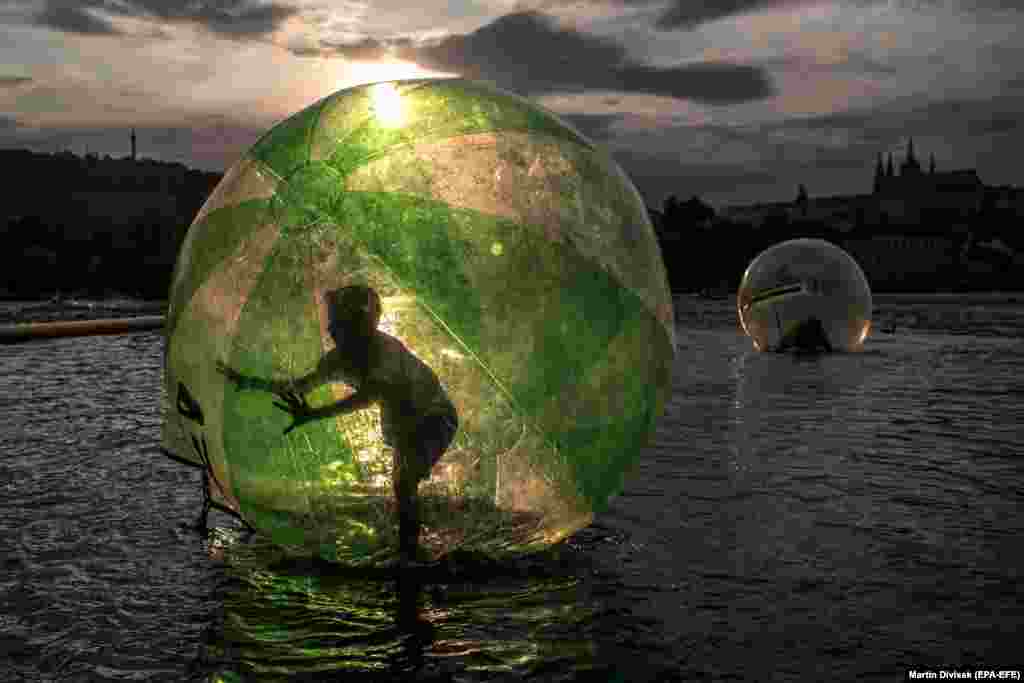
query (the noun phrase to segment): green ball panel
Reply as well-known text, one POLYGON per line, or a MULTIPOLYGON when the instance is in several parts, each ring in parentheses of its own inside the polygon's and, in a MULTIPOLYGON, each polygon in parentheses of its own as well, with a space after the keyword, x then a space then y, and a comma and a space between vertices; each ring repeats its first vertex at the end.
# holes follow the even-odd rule
POLYGON ((310 158, 309 153, 311 140, 319 121, 321 110, 326 102, 325 98, 278 124, 265 134, 248 152, 248 156, 260 162, 280 178, 285 179, 308 162, 310 158))
POLYGON ((252 199, 225 209, 214 209, 190 228, 175 268, 170 293, 167 326, 168 334, 173 334, 181 314, 194 294, 223 263, 225 259, 239 255, 242 243, 254 234, 254 226, 269 224, 268 215, 269 202, 264 199, 252 199))

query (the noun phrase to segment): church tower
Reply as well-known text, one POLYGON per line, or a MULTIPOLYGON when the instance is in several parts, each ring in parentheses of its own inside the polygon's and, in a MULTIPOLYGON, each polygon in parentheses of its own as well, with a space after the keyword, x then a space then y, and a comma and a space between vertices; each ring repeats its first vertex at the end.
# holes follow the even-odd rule
POLYGON ((876 195, 882 191, 883 180, 885 171, 884 170, 881 153, 878 153, 873 185, 873 191, 876 195))
POLYGON ((920 175, 921 171, 920 165, 914 156, 913 140, 911 136, 908 145, 908 149, 906 157, 904 161, 901 165, 900 174, 902 176, 913 176, 920 175))
POLYGON ((885 174, 887 178, 891 178, 895 177, 893 160, 891 151, 888 156, 888 160, 885 174))
POLYGON ((131 130, 131 159, 134 161, 136 158, 136 135, 135 130, 133 127, 131 130))
POLYGON ((930 155, 929 169, 929 173, 930 175, 934 175, 935 171, 935 161, 934 154, 930 155))

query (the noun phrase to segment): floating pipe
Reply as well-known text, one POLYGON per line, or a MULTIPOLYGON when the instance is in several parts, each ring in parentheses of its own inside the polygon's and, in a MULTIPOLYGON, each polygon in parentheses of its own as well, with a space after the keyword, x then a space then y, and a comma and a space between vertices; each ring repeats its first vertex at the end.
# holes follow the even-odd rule
POLYGON ((164 326, 165 317, 161 315, 123 318, 100 319, 72 321, 24 323, 0 325, 0 343, 15 343, 43 338, 113 334, 120 334, 137 331, 159 329, 164 326))

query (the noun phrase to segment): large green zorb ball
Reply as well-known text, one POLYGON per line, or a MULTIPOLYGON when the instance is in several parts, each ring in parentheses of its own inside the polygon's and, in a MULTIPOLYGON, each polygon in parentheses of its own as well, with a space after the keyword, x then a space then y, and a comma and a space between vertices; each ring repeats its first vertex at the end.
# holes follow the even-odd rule
MULTIPOLYGON (((167 322, 165 443, 176 455, 209 465, 211 494, 279 544, 349 564, 372 565, 388 561, 397 549, 397 518, 392 490, 392 448, 383 441, 378 406, 308 423, 284 434, 291 421, 269 392, 229 382, 217 369, 218 361, 251 378, 280 381, 309 374, 334 344, 328 329, 327 293, 351 284, 373 287, 384 306, 379 331, 396 339, 435 374, 460 416, 455 440, 419 487, 422 548, 434 559, 456 548, 499 556, 536 550, 584 527, 620 488, 666 401, 674 348, 673 313, 664 267, 644 205, 632 184, 609 156, 551 113, 517 96, 462 79, 387 82, 339 91, 272 128, 223 178, 188 230, 173 276, 167 322)), ((306 394, 312 407, 337 402, 354 390, 339 379, 306 394)))
POLYGON ((755 258, 744 273, 737 296, 738 313, 742 327, 750 337, 756 349, 763 351, 779 350, 784 339, 796 337, 801 326, 816 318, 834 351, 862 351, 871 326, 872 296, 866 277, 856 261, 843 249, 825 240, 802 238, 785 241, 770 247, 755 258))

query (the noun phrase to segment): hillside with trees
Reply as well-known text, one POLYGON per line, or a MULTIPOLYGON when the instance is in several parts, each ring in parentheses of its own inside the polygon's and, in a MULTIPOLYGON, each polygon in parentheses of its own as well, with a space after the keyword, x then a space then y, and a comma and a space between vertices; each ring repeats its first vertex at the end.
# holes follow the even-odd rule
POLYGON ((919 219, 894 221, 881 212, 867 218, 858 210, 852 225, 840 225, 827 220, 802 216, 801 205, 808 202, 806 191, 802 186, 795 202, 764 211, 763 219, 757 225, 723 216, 695 196, 684 202, 671 195, 660 210, 648 209, 662 248, 672 291, 680 292, 730 294, 737 290, 747 265, 763 250, 782 241, 797 238, 820 238, 853 252, 854 243, 863 249, 865 244, 886 264, 887 276, 871 277, 872 264, 862 263, 874 291, 898 292, 957 291, 1021 291, 1024 287, 1018 274, 1024 262, 1024 235, 1019 228, 1021 216, 1017 210, 987 202, 965 216, 937 210, 923 211, 919 219), (914 245, 936 241, 938 237, 946 244, 939 267, 927 266, 927 256, 914 245), (894 241, 908 245, 900 249, 891 249, 887 246, 894 241))
POLYGON ((21 150, 0 150, 0 162, 6 189, 0 220, 4 247, 0 252, 0 294, 10 298, 43 298, 59 293, 98 297, 116 294, 149 298, 166 298, 177 250, 194 216, 219 180, 220 174, 198 171, 176 163, 87 155, 82 157, 66 152, 54 155, 21 150))
MULTIPOLYGON (((0 162, 6 189, 0 221, 4 249, 0 250, 0 297, 24 299, 48 298, 56 294, 98 297, 118 295, 155 299, 166 298, 178 249, 194 217, 222 175, 191 169, 181 164, 142 159, 36 153, 25 150, 0 150, 0 162)), ((951 261, 941 270, 871 282, 876 291, 920 291, 1021 290, 1018 273, 1024 251, 1019 212, 988 200, 966 219, 938 210, 924 210, 915 224, 890 224, 885 212, 870 217, 858 207, 854 223, 843 228, 807 213, 808 193, 801 185, 795 202, 776 205, 757 226, 724 216, 695 196, 684 202, 671 195, 660 210, 648 209, 662 249, 673 292, 735 293, 745 268, 758 253, 775 243, 797 237, 819 237, 843 246, 853 238, 870 240, 876 235, 929 233, 949 237, 951 261)), ((913 247, 904 254, 886 254, 887 259, 915 258, 913 247)))

